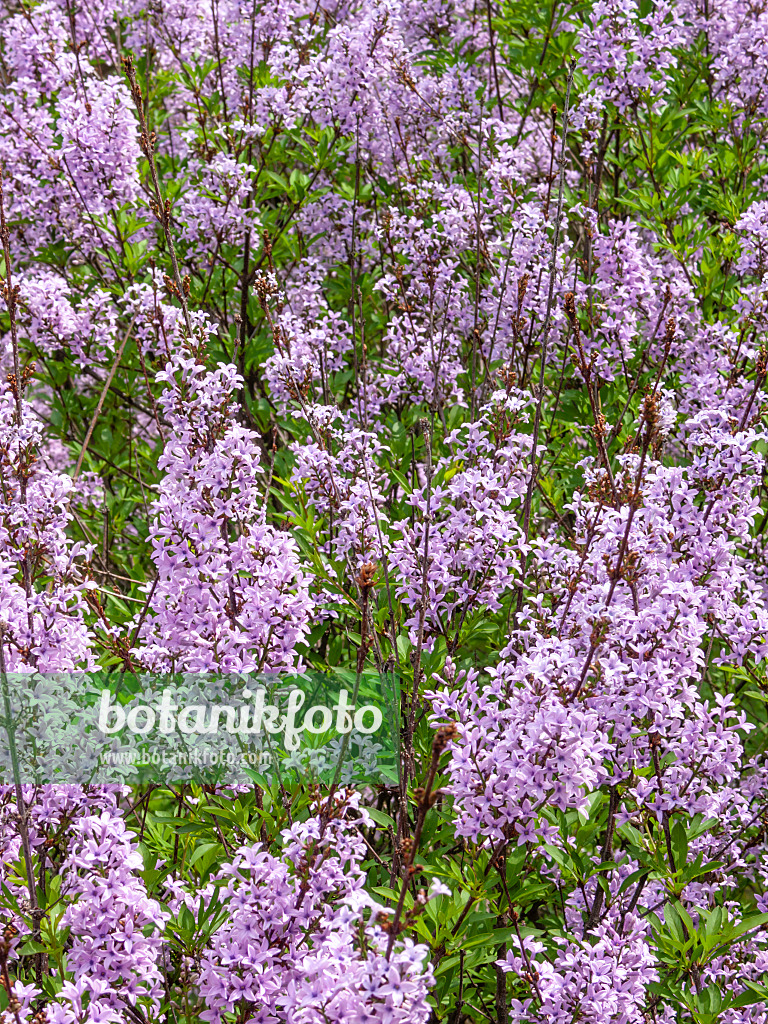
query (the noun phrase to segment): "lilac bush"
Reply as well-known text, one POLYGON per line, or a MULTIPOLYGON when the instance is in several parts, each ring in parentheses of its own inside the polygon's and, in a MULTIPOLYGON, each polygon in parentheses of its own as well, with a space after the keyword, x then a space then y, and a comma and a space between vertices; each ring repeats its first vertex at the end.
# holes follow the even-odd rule
POLYGON ((766 382, 768 375, 768 11, 744 0, 587 0, 472 4, 459 0, 167 0, 8 0, 0 16, 0 128, 3 393, 0 397, 0 675, 61 672, 274 673, 310 669, 399 680, 398 776, 358 787, 252 774, 251 784, 7 785, 0 787, 0 1018, 9 1024, 249 1024, 540 1022, 544 1024, 758 1024, 768 1003, 767 605, 766 382))

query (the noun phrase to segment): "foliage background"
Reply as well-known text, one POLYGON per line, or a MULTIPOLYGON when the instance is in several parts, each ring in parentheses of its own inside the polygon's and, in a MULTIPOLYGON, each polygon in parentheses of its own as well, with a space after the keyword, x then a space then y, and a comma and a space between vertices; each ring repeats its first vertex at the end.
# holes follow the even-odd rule
POLYGON ((765 571, 764 398, 768 216, 765 151, 768 14, 750 3, 516 2, 211 3, 47 0, 3 6, 0 159, 3 169, 4 401, 0 522, 3 673, 97 668, 245 672, 286 666, 401 675, 401 783, 352 795, 256 780, 246 793, 152 787, 131 793, 3 791, 3 1006, 22 1019, 326 1020, 755 1021, 765 1019, 765 571), (96 894, 116 871, 124 913, 131 906, 145 944, 99 932, 96 894), (267 859, 246 900, 225 866, 259 848, 267 859), (76 852, 104 818, 103 855, 76 852), (287 899, 279 926, 256 910, 287 899), (239 927, 264 940, 255 958, 239 927))

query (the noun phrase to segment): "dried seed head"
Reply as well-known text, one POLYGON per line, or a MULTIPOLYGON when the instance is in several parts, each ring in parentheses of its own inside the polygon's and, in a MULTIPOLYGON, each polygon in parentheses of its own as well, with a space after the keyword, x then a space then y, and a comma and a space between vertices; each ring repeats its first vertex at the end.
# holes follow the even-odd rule
POLYGON ((576 327, 578 322, 577 318, 575 301, 575 297, 574 293, 569 291, 565 294, 564 301, 564 306, 565 312, 572 326, 576 327))
POLYGON ((372 588, 377 567, 375 563, 368 562, 363 565, 357 578, 357 582, 360 588, 365 592, 372 588))

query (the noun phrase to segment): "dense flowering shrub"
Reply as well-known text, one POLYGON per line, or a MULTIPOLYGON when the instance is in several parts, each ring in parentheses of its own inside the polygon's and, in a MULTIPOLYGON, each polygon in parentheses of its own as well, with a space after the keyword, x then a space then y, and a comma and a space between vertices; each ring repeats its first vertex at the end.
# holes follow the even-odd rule
POLYGON ((251 773, 252 786, 2 785, 0 793, 0 1018, 7 1024, 192 1024, 397 1024, 531 1021, 543 1024, 758 1024, 768 1002, 768 884, 766 379, 768 375, 768 14, 759 3, 586 0, 471 4, 463 0, 117 0, 7 0, 0 15, 0 138, 2 267, 0 438, 0 675, 92 670, 235 673, 314 668, 399 677, 399 777, 354 790, 251 773))

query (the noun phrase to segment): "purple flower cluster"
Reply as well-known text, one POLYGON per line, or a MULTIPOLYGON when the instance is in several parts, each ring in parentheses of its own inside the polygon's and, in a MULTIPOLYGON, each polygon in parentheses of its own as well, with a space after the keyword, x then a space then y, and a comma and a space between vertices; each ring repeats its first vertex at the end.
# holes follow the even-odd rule
POLYGON ((431 980, 426 948, 407 939, 386 959, 386 934, 377 923, 378 916, 390 914, 364 891, 365 875, 360 866, 365 854, 364 842, 346 821, 334 821, 323 831, 316 818, 285 831, 283 856, 279 859, 257 846, 242 848, 221 872, 226 885, 217 892, 228 909, 228 918, 200 965, 199 989, 207 1007, 201 1018, 219 1024, 226 1015, 246 1006, 252 1021, 327 1019, 336 1022, 425 1022, 430 1014, 425 999, 431 980))

